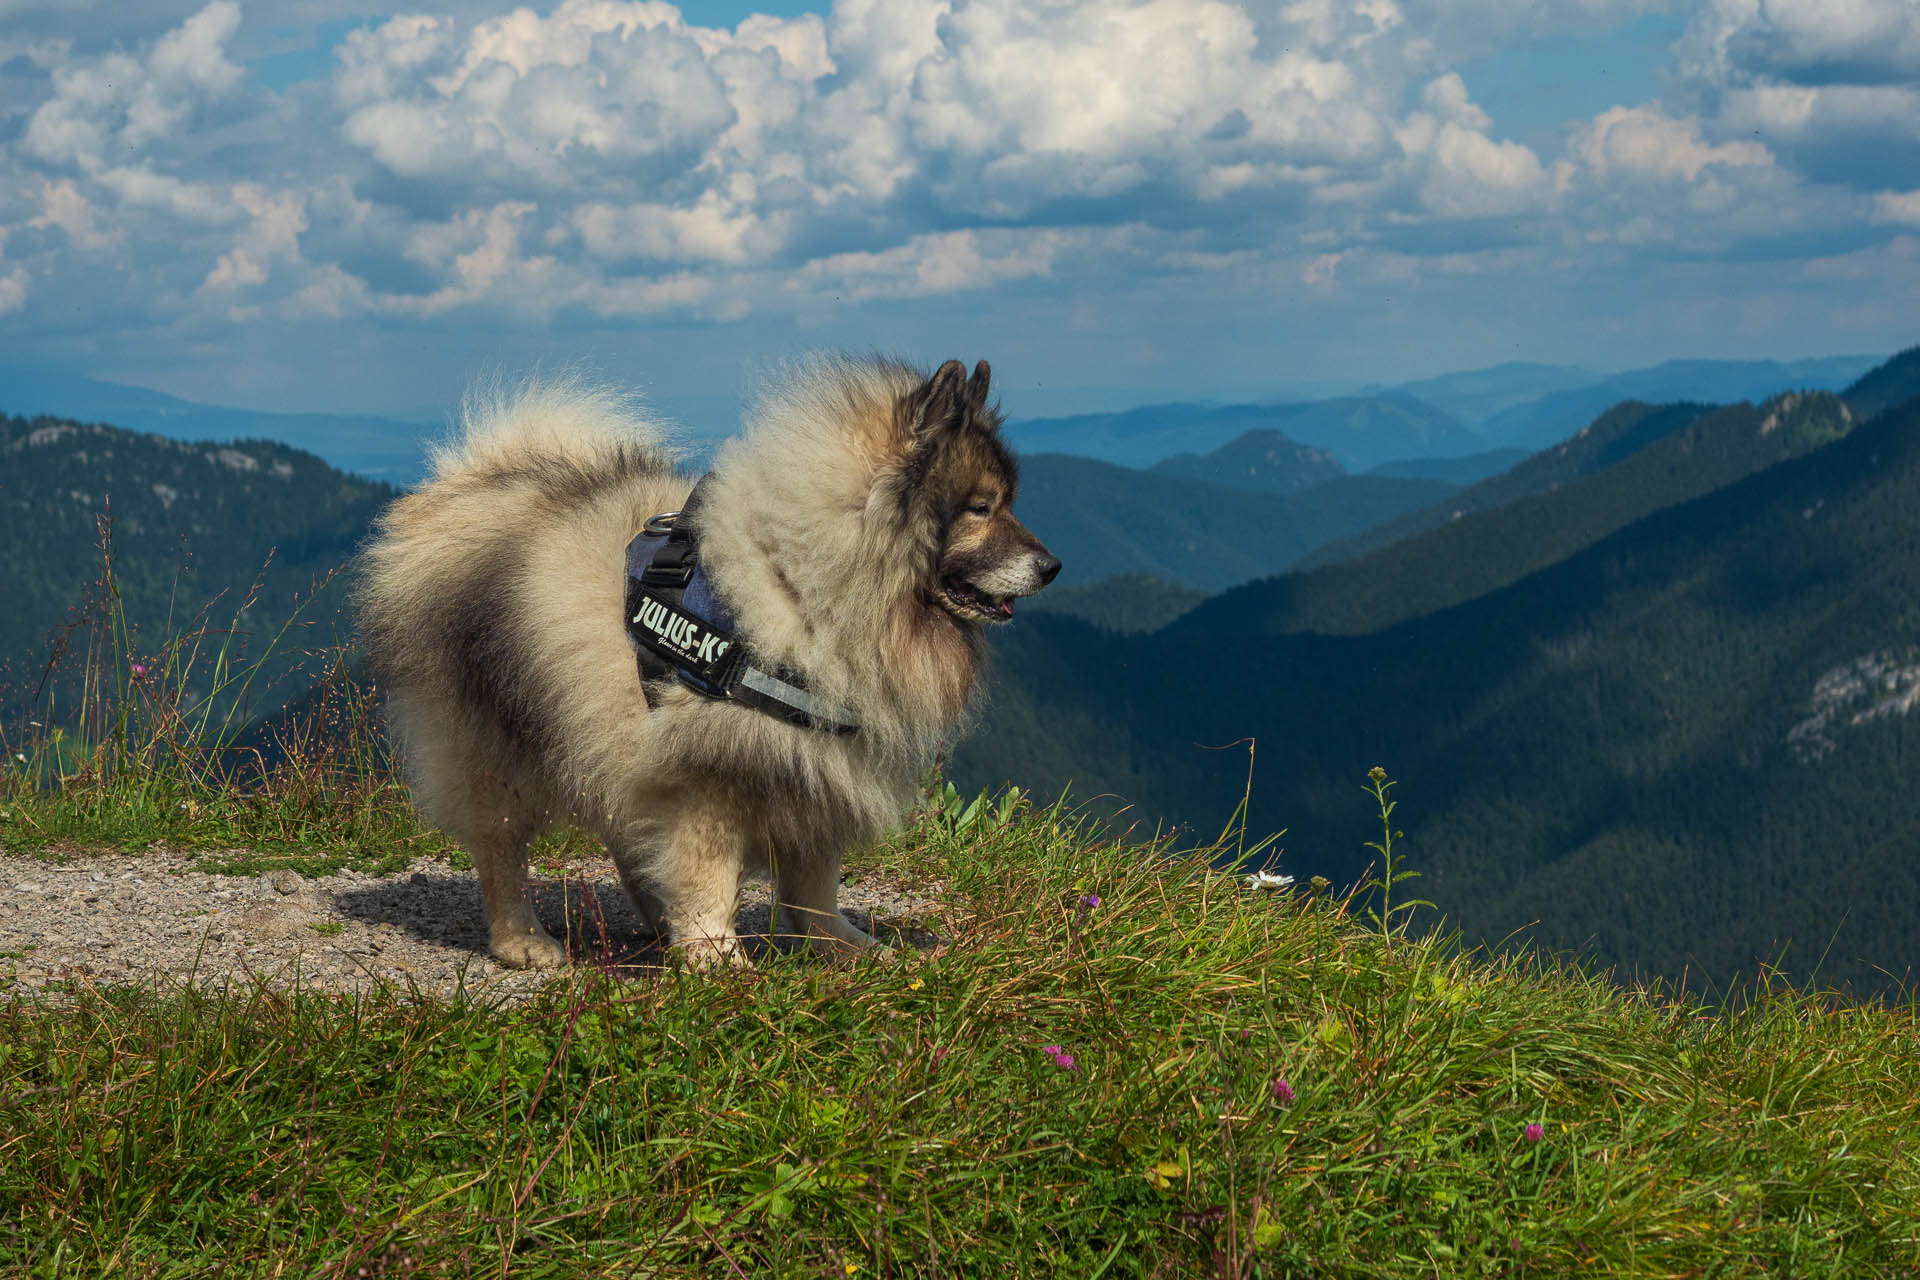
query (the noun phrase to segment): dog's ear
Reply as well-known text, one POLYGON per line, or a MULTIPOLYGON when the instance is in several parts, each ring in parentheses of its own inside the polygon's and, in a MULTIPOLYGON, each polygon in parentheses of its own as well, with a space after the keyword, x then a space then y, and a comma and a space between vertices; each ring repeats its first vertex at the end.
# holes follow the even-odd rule
POLYGON ((965 382, 964 366, 958 360, 949 360, 940 366, 928 381, 909 395, 904 407, 910 452, 918 459, 932 458, 965 424, 970 404, 971 385, 965 382))
POLYGON ((984 414, 987 398, 989 393, 991 372, 988 362, 982 359, 976 365, 972 376, 966 384, 965 397, 968 410, 975 415, 984 414))

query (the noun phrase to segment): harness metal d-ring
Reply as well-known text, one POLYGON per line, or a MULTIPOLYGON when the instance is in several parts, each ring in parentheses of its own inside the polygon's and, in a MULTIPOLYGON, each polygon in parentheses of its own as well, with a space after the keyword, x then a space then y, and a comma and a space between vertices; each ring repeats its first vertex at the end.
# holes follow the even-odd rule
POLYGON ((681 513, 677 510, 653 515, 647 519, 643 526, 644 533, 656 536, 663 536, 671 532, 675 521, 681 513))

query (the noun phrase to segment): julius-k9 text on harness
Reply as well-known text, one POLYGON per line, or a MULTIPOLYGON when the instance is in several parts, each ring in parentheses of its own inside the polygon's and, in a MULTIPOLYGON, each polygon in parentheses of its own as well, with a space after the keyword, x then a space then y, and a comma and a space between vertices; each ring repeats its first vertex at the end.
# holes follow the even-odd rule
POLYGON ((658 680, 671 674, 685 687, 705 697, 738 702, 795 725, 839 735, 853 734, 858 729, 847 712, 812 695, 799 673, 757 660, 745 638, 739 635, 731 611, 715 591, 699 560, 698 514, 707 480, 700 480, 679 511, 654 515, 627 547, 625 605, 628 634, 636 649, 643 685, 658 680))

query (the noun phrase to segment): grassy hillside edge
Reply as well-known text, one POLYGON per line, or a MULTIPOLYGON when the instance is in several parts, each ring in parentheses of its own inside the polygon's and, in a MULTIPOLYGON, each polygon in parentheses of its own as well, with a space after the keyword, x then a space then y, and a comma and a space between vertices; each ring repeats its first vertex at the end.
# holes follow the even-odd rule
POLYGON ((939 879, 938 952, 835 969, 792 957, 716 977, 569 975, 517 1010, 421 1002, 398 990, 347 1003, 260 988, 217 991, 75 990, 0 1006, 0 1270, 141 1275, 871 1275, 1254 1276, 1895 1274, 1920 1262, 1920 1052, 1914 1008, 1849 1008, 1773 990, 1724 1015, 1521 957, 1492 963, 1361 921, 1350 905, 1305 893, 1256 891, 1207 862, 1107 840, 1062 815, 1012 806, 1004 820, 927 816, 855 872, 939 879))

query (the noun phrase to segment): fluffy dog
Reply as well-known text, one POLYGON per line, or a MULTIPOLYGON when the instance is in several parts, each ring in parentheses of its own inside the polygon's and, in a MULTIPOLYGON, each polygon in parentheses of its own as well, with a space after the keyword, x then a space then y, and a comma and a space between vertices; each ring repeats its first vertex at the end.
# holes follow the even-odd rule
POLYGON ((733 921, 742 874, 765 870, 775 880, 776 928, 831 954, 873 945, 836 907, 842 849, 878 836, 903 815, 932 756, 959 726, 981 671, 983 631, 1056 576, 1060 564, 1012 514, 1017 472, 988 399, 989 367, 948 362, 930 377, 894 360, 820 357, 786 373, 749 412, 745 434, 723 448, 701 493, 698 558, 751 660, 797 674, 811 696, 851 717, 853 733, 834 733, 696 691, 671 674, 644 677, 627 630, 625 550, 650 518, 682 507, 694 482, 668 462, 656 431, 615 396, 562 380, 469 400, 460 440, 435 452, 429 481, 389 506, 364 553, 359 597, 362 629, 420 811, 471 852, 483 892, 493 956, 512 967, 560 966, 567 952, 535 918, 526 895, 526 843, 542 827, 566 820, 601 834, 640 912, 696 965, 742 959, 733 921))

